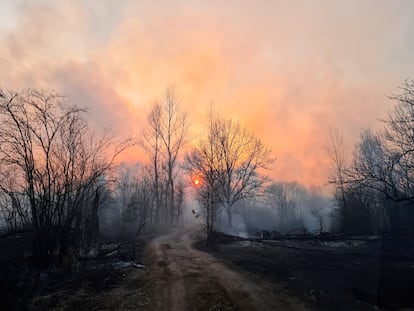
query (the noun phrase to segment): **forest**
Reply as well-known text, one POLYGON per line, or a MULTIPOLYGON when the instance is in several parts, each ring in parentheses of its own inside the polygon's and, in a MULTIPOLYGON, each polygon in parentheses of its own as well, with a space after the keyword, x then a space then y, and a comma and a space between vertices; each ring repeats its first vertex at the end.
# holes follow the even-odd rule
POLYGON ((225 0, 117 0, 0 0, 0 311, 97 310, 191 311, 272 311, 276 310, 401 311, 414 310, 414 6, 414 0, 351 0, 273 1, 225 0))
POLYGON ((0 193, 1 228, 0 241, 4 247, 1 261, 32 265, 38 269, 61 269, 74 272, 82 261, 104 257, 130 243, 133 254, 127 258, 137 259, 137 240, 148 241, 154 237, 196 224, 201 228, 208 247, 216 248, 224 234, 232 239, 239 238, 283 241, 289 240, 296 247, 298 238, 317 241, 358 237, 363 240, 383 238, 412 238, 414 234, 414 81, 408 80, 401 86, 398 94, 390 96, 395 106, 381 122, 383 126, 381 131, 363 130, 354 146, 346 145, 339 129, 332 129, 326 138, 326 150, 332 163, 332 173, 328 181, 332 193, 323 193, 316 187, 308 188, 298 182, 275 180, 269 177, 270 166, 278 159, 253 131, 239 122, 211 111, 203 137, 190 141, 191 126, 174 87, 168 87, 161 100, 152 105, 144 131, 134 137, 117 137, 109 130, 96 132, 89 126, 87 109, 78 105, 69 97, 50 91, 32 89, 17 91, 3 89, 0 93, 0 193), (118 156, 132 146, 138 146, 146 156, 146 160, 129 163, 117 161, 118 156))

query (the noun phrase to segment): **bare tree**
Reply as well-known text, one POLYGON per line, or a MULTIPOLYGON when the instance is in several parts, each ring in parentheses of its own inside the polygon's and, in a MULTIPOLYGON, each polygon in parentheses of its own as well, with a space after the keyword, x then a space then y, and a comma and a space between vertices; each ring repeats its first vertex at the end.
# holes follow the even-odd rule
POLYGON ((395 185, 392 166, 389 165, 388 151, 383 138, 380 134, 375 134, 369 130, 364 130, 361 134, 359 143, 357 144, 351 169, 350 185, 353 189, 354 204, 355 202, 355 194, 358 193, 359 203, 360 208, 366 209, 366 214, 368 214, 370 219, 370 227, 376 233, 384 230, 388 231, 391 229, 390 216, 390 206, 386 203, 389 198, 389 193, 391 188, 395 189, 395 185))
POLYGON ((152 165, 152 170, 154 180, 155 212, 155 218, 157 222, 161 220, 167 225, 172 225, 177 222, 177 216, 181 207, 176 206, 176 193, 182 190, 176 189, 177 171, 177 164, 179 153, 186 142, 186 138, 188 129, 188 122, 186 113, 181 109, 174 87, 169 87, 166 91, 163 100, 159 103, 154 104, 148 118, 148 127, 144 133, 141 145, 148 155, 152 165), (160 190, 163 186, 165 189, 165 194, 160 190), (165 177, 165 184, 161 183, 165 177))
POLYGON ((270 149, 266 148, 263 143, 245 128, 231 120, 217 119, 213 123, 212 133, 216 155, 220 200, 224 207, 227 214, 229 227, 232 227, 232 210, 235 203, 240 200, 257 196, 257 191, 269 180, 266 176, 260 174, 259 170, 267 170, 272 162, 270 155, 270 149))
POLYGON ((304 227, 302 211, 306 201, 308 206, 310 196, 306 188, 296 182, 284 182, 280 181, 278 182, 273 182, 265 189, 266 197, 266 202, 276 213, 277 220, 274 221, 277 225, 277 229, 282 232, 286 232, 293 229, 300 229, 304 227))
POLYGON ((389 113, 388 118, 385 120, 386 126, 384 135, 388 145, 389 156, 389 165, 393 171, 393 184, 390 190, 389 195, 391 199, 397 202, 401 202, 414 203, 414 80, 406 80, 401 89, 401 93, 391 97, 396 103, 393 110, 389 113))
POLYGON ((217 167, 217 163, 214 137, 211 129, 212 127, 212 118, 207 138, 199 141, 191 152, 186 155, 186 167, 192 176, 194 182, 197 198, 202 207, 203 216, 206 222, 206 229, 208 238, 207 243, 210 244, 210 239, 213 238, 213 234, 216 229, 216 224, 217 212, 219 201, 219 173, 217 167))
POLYGON ((334 172, 330 180, 330 183, 334 184, 336 188, 335 191, 335 196, 340 206, 339 206, 341 214, 342 227, 346 227, 348 220, 348 209, 346 193, 346 188, 348 172, 348 160, 349 162, 348 146, 344 142, 342 134, 336 129, 331 129, 329 135, 327 143, 327 148, 332 164, 334 172))
MULTIPOLYGON (((240 200, 254 197, 258 195, 258 191, 269 179, 259 171, 268 169, 273 160, 270 155, 270 149, 266 148, 263 143, 250 132, 239 124, 230 120, 211 117, 210 125, 208 131, 208 137, 205 139, 201 139, 191 152, 187 155, 186 159, 187 165, 192 174, 200 177, 206 186, 201 188, 203 201, 208 200, 212 205, 221 204, 226 212, 228 220, 228 226, 232 227, 232 216, 234 204, 240 200)), ((214 213, 215 208, 211 209, 214 213)))
POLYGON ((174 87, 171 86, 167 89, 162 103, 161 126, 160 135, 164 145, 166 155, 165 168, 167 175, 167 207, 169 211, 167 221, 170 225, 174 223, 175 215, 177 213, 175 203, 175 186, 177 159, 179 153, 186 141, 188 126, 187 114, 181 110, 174 87))
POLYGON ((359 227, 358 231, 378 233, 404 227, 409 228, 412 224, 409 220, 414 214, 410 206, 414 201, 414 81, 406 81, 401 88, 401 94, 391 96, 391 99, 396 101, 395 105, 384 122, 385 126, 383 132, 375 133, 369 130, 364 130, 356 147, 353 158, 353 162, 349 163, 347 159, 346 148, 341 137, 336 133, 331 133, 329 150, 335 169, 335 177, 333 181, 337 187, 337 199, 343 211, 343 225, 352 231, 359 227))
POLYGON ((325 215, 328 205, 328 201, 326 197, 324 197, 318 189, 312 186, 309 193, 309 197, 306 203, 307 206, 306 209, 315 220, 318 226, 317 230, 320 234, 324 232, 327 228, 326 215, 325 215))
POLYGON ((144 132, 140 141, 140 145, 147 154, 150 163, 152 179, 152 196, 151 221, 152 219, 151 226, 156 227, 159 225, 162 199, 161 184, 162 165, 161 152, 162 145, 161 136, 161 106, 158 104, 154 104, 148 116, 148 126, 144 132))
POLYGON ((95 216, 99 203, 99 184, 105 174, 110 168, 116 157, 129 143, 115 144, 112 135, 105 133, 101 138, 96 138, 89 129, 86 121, 83 117, 85 111, 58 94, 33 90, 19 92, 3 92, 0 101, 0 164, 1 168, 0 187, 1 194, 9 199, 6 203, 11 211, 17 213, 21 225, 33 231, 32 237, 33 253, 36 264, 47 265, 55 261, 71 255, 76 256, 79 252, 85 231, 85 218, 95 216))
POLYGON ((116 178, 112 194, 114 203, 118 209, 122 225, 121 236, 134 234, 143 224, 151 221, 149 208, 151 207, 151 202, 152 196, 150 183, 146 172, 146 168, 139 164, 131 165, 123 163, 117 167, 116 178))
POLYGON ((385 126, 383 133, 375 134, 368 130, 362 133, 356 156, 354 165, 356 180, 364 185, 382 194, 387 200, 410 203, 414 202, 414 93, 414 81, 406 81, 401 88, 401 94, 389 97, 397 102, 394 107, 390 112, 386 120, 384 120, 385 126))

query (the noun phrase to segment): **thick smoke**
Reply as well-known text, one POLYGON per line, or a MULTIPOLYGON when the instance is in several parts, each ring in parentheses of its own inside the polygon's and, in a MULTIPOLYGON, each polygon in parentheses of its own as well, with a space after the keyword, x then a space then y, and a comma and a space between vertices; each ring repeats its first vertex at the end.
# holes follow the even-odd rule
MULTIPOLYGON (((320 190, 313 188, 309 189, 295 182, 274 182, 265 191, 263 195, 256 199, 242 200, 236 203, 233 207, 232 225, 228 225, 228 218, 223 206, 218 206, 217 214, 216 227, 217 231, 232 235, 243 237, 250 237, 263 230, 274 231, 284 234, 294 231, 305 232, 315 234, 332 230, 334 216, 334 203, 331 198, 323 194, 320 190)), ((196 222, 202 220, 204 216, 204 211, 195 200, 187 202, 187 211, 185 214, 186 223, 196 222)))
POLYGON ((232 222, 232 226, 228 226, 228 223, 227 214, 223 212, 221 212, 220 214, 219 212, 218 223, 218 230, 224 233, 231 235, 243 237, 247 237, 249 236, 246 225, 244 219, 241 215, 237 214, 233 215, 232 222))
POLYGON ((261 230, 276 231, 283 234, 293 231, 298 230, 314 233, 329 231, 332 225, 332 220, 333 204, 330 199, 315 189, 308 189, 301 185, 295 182, 276 182, 267 188, 264 197, 259 200, 238 202, 234 210, 236 215, 232 218, 236 219, 234 228, 230 229, 223 226, 223 231, 243 236, 240 229, 244 228, 245 232, 244 235, 252 235, 261 230))

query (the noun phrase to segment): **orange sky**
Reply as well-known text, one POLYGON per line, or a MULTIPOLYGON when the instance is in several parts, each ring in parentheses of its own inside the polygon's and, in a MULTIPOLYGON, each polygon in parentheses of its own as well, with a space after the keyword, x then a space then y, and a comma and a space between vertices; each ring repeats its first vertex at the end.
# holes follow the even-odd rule
MULTIPOLYGON (((271 146, 277 159, 271 174, 276 179, 296 180, 307 185, 325 184, 329 170, 329 162, 324 147, 330 126, 340 129, 351 146, 357 140, 360 130, 366 127, 381 127, 377 120, 384 117, 393 103, 385 96, 395 93, 403 80, 414 76, 414 19, 414 1, 241 1, 112 1, 108 0, 82 1, 0 1, 0 86, 4 88, 38 88, 53 89, 72 98, 75 102, 90 108, 90 117, 94 128, 111 127, 121 134, 138 133, 144 124, 148 107, 161 96, 168 85, 175 84, 183 105, 188 112, 192 125, 191 137, 197 138, 201 133, 211 102, 219 113, 240 120, 271 146)), ((135 150, 127 155, 134 158, 135 150)))

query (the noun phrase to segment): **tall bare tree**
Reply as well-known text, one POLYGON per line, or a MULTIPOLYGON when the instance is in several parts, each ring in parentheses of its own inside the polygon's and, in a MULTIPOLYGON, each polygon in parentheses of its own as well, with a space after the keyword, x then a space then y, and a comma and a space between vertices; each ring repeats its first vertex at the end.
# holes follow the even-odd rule
POLYGON ((167 208, 169 211, 167 221, 169 224, 173 224, 175 220, 175 215, 177 212, 175 204, 175 185, 177 161, 179 153, 186 141, 188 126, 188 121, 186 113, 181 108, 173 85, 166 90, 164 98, 161 105, 162 109, 160 124, 160 135, 164 145, 166 156, 166 160, 165 168, 167 176, 167 208))
POLYGON ((168 87, 162 101, 153 105, 148 117, 148 126, 143 134, 141 145, 147 154, 152 166, 155 218, 155 222, 154 226, 158 226, 160 221, 166 225, 172 225, 177 222, 177 216, 182 206, 176 206, 177 201, 176 194, 182 190, 176 189, 177 173, 177 166, 179 154, 186 142, 188 127, 188 121, 186 113, 182 110, 177 96, 174 87, 168 87))
POLYGON ((258 191, 269 179, 260 171, 268 169, 273 160, 269 149, 257 138, 249 131, 238 123, 233 121, 211 116, 210 125, 208 131, 208 137, 200 140, 191 152, 186 157, 187 164, 192 174, 199 176, 207 183, 208 188, 204 190, 210 196, 215 198, 213 202, 221 204, 226 212, 228 221, 228 226, 232 228, 232 217, 234 204, 240 200, 254 197, 258 195, 258 191))
POLYGON ((161 107, 157 102, 152 108, 148 116, 148 126, 143 133, 142 138, 140 141, 140 145, 147 155, 150 162, 150 170, 152 177, 152 204, 151 212, 152 226, 155 227, 159 226, 162 199, 161 184, 162 163, 161 152, 162 145, 161 136, 161 107))
POLYGON ((348 172, 349 157, 348 150, 348 146, 345 144, 342 133, 341 133, 336 129, 331 129, 329 135, 327 143, 327 148, 332 164, 334 172, 329 182, 335 185, 335 196, 340 206, 341 215, 342 221, 342 225, 345 226, 348 220, 348 209, 346 193, 346 188, 348 172))
MULTIPOLYGON (((198 141, 192 151, 186 155, 186 167, 192 176, 197 196, 197 199, 202 207, 202 215, 205 219, 208 245, 216 229, 216 222, 218 206, 220 202, 219 187, 219 173, 217 165, 217 156, 214 137, 212 129, 213 123, 212 117, 210 120, 210 125, 207 137, 198 141)), ((196 215, 198 218, 199 214, 196 215)))

